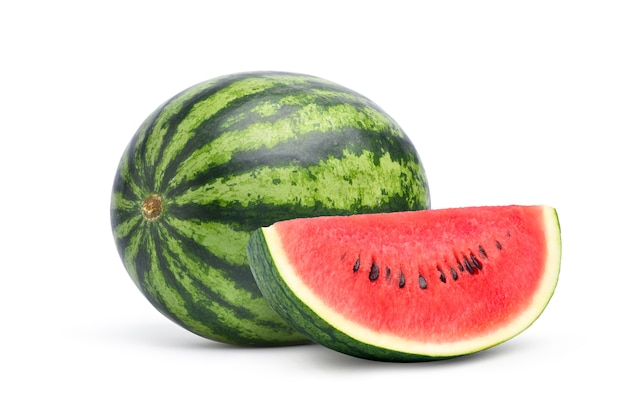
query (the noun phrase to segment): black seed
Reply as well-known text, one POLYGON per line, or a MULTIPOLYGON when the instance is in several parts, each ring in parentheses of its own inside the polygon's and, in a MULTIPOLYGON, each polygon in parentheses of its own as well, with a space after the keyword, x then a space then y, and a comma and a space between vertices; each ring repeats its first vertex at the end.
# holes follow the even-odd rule
POLYGON ((389 280, 391 273, 391 269, 388 267, 386 267, 386 272, 385 279, 389 280))
POLYGON ((501 250, 502 248, 502 244, 498 241, 496 239, 496 245, 497 249, 501 250))
POLYGON ((399 288, 404 288, 405 284, 406 284, 406 280, 405 276, 401 270, 399 277, 399 288))
POLYGON ((479 251, 481 255, 485 258, 487 258, 487 256, 486 252, 482 246, 479 246, 479 251))
POLYGON ((353 267, 353 272, 357 272, 359 270, 360 266, 360 257, 358 257, 353 267))
POLYGON ((425 278, 421 275, 419 275, 419 285, 421 289, 426 289, 427 287, 427 282, 425 278))
POLYGON ((483 266, 482 264, 472 252, 470 255, 473 264, 478 270, 482 270, 483 266))
POLYGON ((378 265, 374 262, 373 262, 371 267, 369 275, 369 279, 370 281, 374 281, 378 279, 379 273, 379 269, 378 265))
POLYGON ((440 277, 441 282, 445 283, 447 282, 446 277, 443 271, 439 268, 436 269, 438 270, 440 274, 439 279, 440 277))
POLYGON ((463 267, 462 263, 458 262, 457 267, 458 265, 459 270, 462 272, 464 271, 464 267, 463 267))
POLYGON ((473 268, 471 263, 470 262, 467 257, 464 257, 464 263, 467 270, 470 274, 474 274, 476 272, 474 268, 473 268))
POLYGON ((451 267, 450 269, 451 269, 452 278, 456 281, 458 278, 458 274, 455 269, 451 267))

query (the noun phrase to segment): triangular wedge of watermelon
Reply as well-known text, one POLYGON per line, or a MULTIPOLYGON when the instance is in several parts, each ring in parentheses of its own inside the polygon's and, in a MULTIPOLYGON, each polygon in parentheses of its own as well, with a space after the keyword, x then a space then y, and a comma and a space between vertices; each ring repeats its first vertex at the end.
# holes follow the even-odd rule
POLYGON ((555 289, 560 269, 561 251, 560 227, 556 210, 547 206, 497 206, 458 208, 392 213, 285 220, 255 231, 248 244, 248 255, 253 274, 262 293, 274 310, 305 336, 336 351, 362 358, 390 361, 418 361, 448 358, 477 352, 499 344, 517 335, 531 325, 545 309, 555 289))

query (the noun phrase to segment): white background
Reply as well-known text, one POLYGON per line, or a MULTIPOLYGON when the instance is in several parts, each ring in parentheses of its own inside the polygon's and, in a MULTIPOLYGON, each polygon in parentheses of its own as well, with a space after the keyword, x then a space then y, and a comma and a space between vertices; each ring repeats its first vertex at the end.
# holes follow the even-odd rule
POLYGON ((624 236, 624 141, 626 134, 626 12, 623 1, 492 1, 375 2, 181 1, 173 2, 81 2, 59 1, 7 2, 0 6, 0 237, 2 241, 0 303, 0 416, 43 415, 234 415, 444 415, 626 415, 624 400, 626 291, 624 236), (166 99, 195 83, 224 74, 250 70, 284 70, 325 77, 370 97, 396 119, 414 142, 425 165, 431 186, 433 207, 503 204, 548 204, 557 208, 561 221, 563 249, 561 278, 551 303, 533 327, 502 346, 468 357, 435 363, 391 364, 354 359, 317 346, 256 349, 236 348, 201 339, 172 324, 149 305, 125 273, 114 246, 109 223, 109 199, 113 176, 123 149, 146 116, 166 99))

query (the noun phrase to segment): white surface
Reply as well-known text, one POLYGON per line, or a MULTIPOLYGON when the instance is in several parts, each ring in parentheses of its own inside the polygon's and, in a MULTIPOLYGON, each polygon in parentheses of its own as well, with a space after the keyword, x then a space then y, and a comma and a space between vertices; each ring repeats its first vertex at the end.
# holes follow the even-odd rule
POLYGON ((2 254, 0 316, 3 339, 0 358, 0 415, 191 415, 260 413, 271 415, 532 415, 626 415, 623 398, 625 293, 624 244, 612 238, 624 236, 624 155, 620 146, 626 137, 626 13, 622 2, 597 1, 457 2, 367 2, 214 2, 33 2, 0 6, 1 217, 2 254), (326 77, 369 96, 395 118, 413 140, 427 168, 434 207, 500 204, 549 204, 557 208, 562 225, 563 255, 560 282, 548 309, 528 331, 495 349, 465 358, 427 364, 386 364, 350 358, 317 346, 268 349, 235 348, 200 339, 169 322, 148 304, 127 276, 115 250, 109 227, 109 193, 119 156, 141 122, 161 102, 194 83, 226 73, 259 69, 294 71, 326 77))

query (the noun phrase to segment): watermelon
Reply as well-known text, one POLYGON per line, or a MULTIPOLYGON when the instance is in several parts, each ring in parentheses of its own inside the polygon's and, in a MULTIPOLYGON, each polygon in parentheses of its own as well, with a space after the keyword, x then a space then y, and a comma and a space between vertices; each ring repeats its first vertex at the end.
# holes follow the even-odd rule
POLYGON ((110 214, 114 239, 125 268, 136 285, 159 312, 191 332, 212 340, 239 345, 273 346, 305 343, 309 340, 296 331, 269 307, 257 286, 249 268, 245 247, 253 230, 289 218, 429 209, 430 197, 423 165, 411 141, 394 120, 370 100, 351 90, 326 80, 308 75, 276 72, 250 72, 223 76, 193 86, 181 92, 160 106, 143 122, 123 153, 113 183, 110 214))
POLYGON ((275 311, 300 332, 316 342, 342 353, 367 359, 404 362, 443 359, 477 352, 509 340, 527 328, 539 317, 551 298, 558 280, 561 255, 560 227, 555 209, 545 206, 499 206, 455 208, 407 212, 324 217, 288 220, 257 230, 248 243, 248 254, 253 273, 262 293, 275 311))

